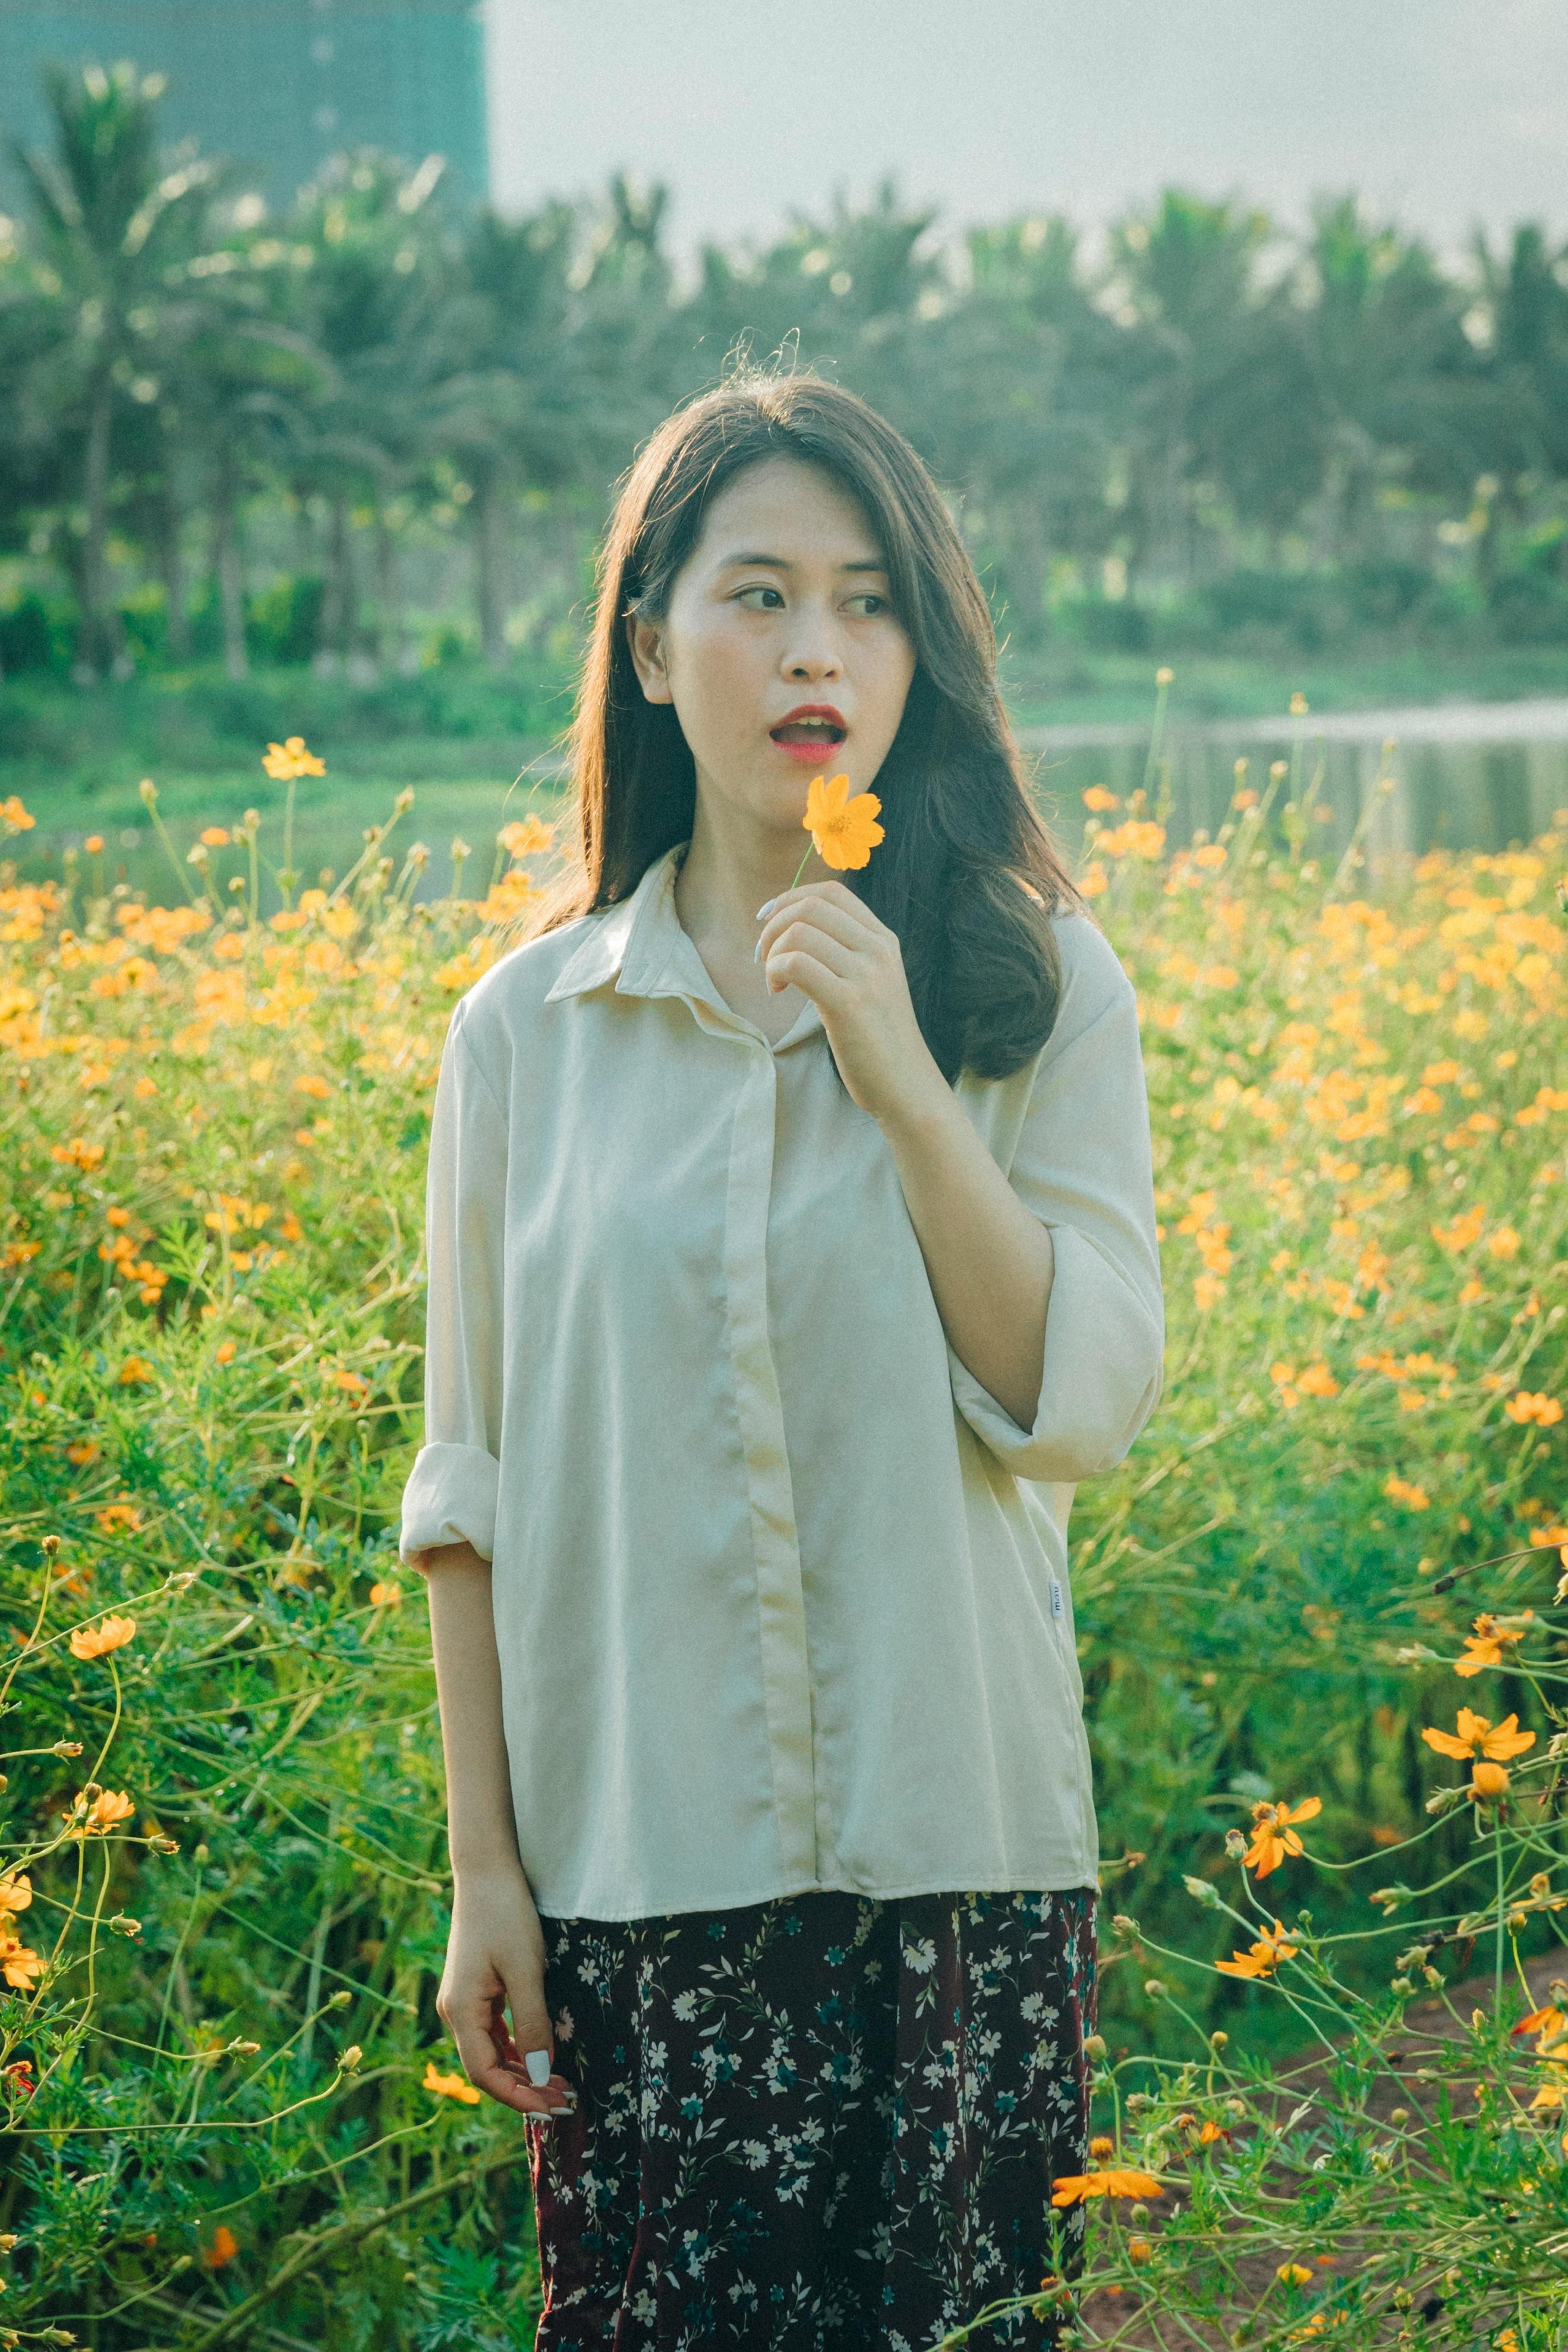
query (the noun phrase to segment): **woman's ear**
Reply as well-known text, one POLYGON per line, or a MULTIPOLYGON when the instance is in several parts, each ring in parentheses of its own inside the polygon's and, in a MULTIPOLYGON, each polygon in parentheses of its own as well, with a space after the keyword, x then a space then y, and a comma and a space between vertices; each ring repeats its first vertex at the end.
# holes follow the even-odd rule
POLYGON ((654 703, 670 703, 673 698, 665 664, 663 633, 659 625, 635 614, 626 616, 624 624, 633 663, 647 699, 654 703))

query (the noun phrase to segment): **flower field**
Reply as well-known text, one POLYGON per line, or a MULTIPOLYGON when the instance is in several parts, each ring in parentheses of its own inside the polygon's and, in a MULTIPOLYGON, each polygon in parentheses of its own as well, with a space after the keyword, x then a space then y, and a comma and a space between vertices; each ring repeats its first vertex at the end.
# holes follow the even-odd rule
MULTIPOLYGON (((1072 1518, 1074 1586, 1107 1864, 1095 2168, 1056 2195, 1093 2200, 1083 2341, 1557 2347, 1568 2325, 1568 1987, 1550 1989, 1568 1903, 1561 1775, 1568 1764, 1568 931, 1560 900, 1568 825, 1503 855, 1427 856, 1389 871, 1316 858, 1313 779, 1301 747, 1237 798, 1217 838, 1169 848, 1156 757, 1143 794, 1089 793, 1079 870, 1140 992, 1170 1318, 1165 1395, 1127 1463, 1080 1491, 1072 1518)), ((442 1036, 457 994, 509 943, 554 854, 549 823, 509 825, 475 890, 461 844, 445 898, 415 898, 432 854, 377 829, 354 872, 303 890, 281 843, 243 813, 171 850, 169 906, 110 887, 92 845, 52 881, 0 873, 0 1038, 7 1136, 0 1171, 0 1346, 7 1390, 1 1531, 0 2341, 137 2348, 525 2347, 536 2293, 522 2127, 468 2091, 433 2011, 447 1917, 437 1730, 420 1589, 395 1561, 396 1504, 418 1430, 424 1147, 442 1036)), ((274 773, 310 772, 298 740, 269 751, 274 773)), ((13 800, 0 820, 23 843, 33 818, 13 800)))

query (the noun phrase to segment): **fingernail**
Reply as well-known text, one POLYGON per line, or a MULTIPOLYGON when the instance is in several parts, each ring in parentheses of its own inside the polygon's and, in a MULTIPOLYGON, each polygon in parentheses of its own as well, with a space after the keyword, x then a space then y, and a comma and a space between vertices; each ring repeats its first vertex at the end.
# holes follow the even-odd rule
POLYGON ((545 2049, 525 2053, 525 2063, 531 2084, 536 2087, 543 2087, 549 2081, 551 2070, 549 2053, 545 2049))
POLYGON ((777 903, 777 898, 773 898, 765 902, 758 910, 756 919, 764 919, 777 903))
POLYGON ((753 961, 760 963, 761 945, 760 937, 754 948, 753 961))

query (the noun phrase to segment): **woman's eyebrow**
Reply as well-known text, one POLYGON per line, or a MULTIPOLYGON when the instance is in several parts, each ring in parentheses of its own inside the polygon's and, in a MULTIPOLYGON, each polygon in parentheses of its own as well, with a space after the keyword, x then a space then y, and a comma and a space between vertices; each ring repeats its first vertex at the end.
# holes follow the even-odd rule
MULTIPOLYGON (((741 552, 720 558, 719 569, 739 566, 752 566, 789 571, 795 568, 789 560, 763 552, 741 552)), ((837 567, 841 572, 861 573, 868 572, 887 575, 888 566, 879 559, 866 559, 848 562, 837 567)))

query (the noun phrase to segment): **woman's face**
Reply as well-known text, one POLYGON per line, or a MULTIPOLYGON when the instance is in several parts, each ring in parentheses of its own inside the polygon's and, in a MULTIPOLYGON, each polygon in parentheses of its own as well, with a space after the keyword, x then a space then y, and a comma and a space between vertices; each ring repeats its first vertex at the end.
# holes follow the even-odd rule
POLYGON ((635 620, 628 625, 634 660, 647 699, 673 704, 696 766, 698 790, 783 833, 800 831, 812 777, 847 773, 854 793, 871 786, 897 732, 915 666, 914 649, 891 604, 884 556, 858 503, 824 470, 792 457, 760 459, 731 480, 709 506, 698 542, 677 578, 663 624, 635 620))

